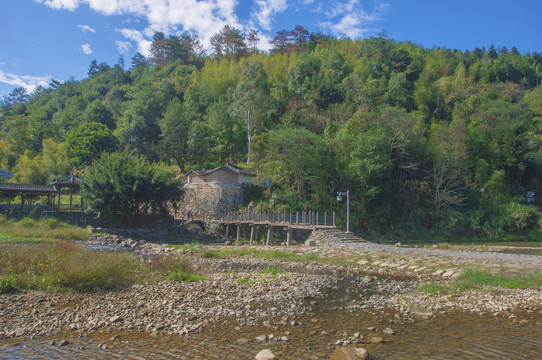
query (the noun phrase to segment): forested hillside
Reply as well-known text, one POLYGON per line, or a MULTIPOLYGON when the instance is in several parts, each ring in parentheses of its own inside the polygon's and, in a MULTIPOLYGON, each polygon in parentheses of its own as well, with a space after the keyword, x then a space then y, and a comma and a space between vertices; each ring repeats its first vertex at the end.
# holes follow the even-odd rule
POLYGON ((228 26, 211 38, 213 53, 207 55, 196 38, 188 34, 167 37, 161 33, 155 34, 150 58, 137 54, 125 65, 122 58, 114 65, 92 61, 86 80, 53 81, 49 89, 39 88, 29 95, 20 87, 4 98, 0 111, 0 168, 14 170, 16 183, 45 183, 51 179, 65 177, 73 168, 81 174, 101 153, 127 150, 157 162, 167 162, 185 171, 192 167, 207 168, 230 162, 251 167, 269 186, 251 193, 258 208, 281 210, 336 210, 344 223, 346 204, 336 201, 336 192, 350 190, 351 227, 356 233, 382 235, 396 239, 425 239, 438 236, 448 239, 465 237, 498 239, 507 234, 517 234, 527 239, 542 239, 538 209, 525 203, 526 192, 535 192, 534 200, 538 206, 542 195, 542 90, 538 85, 537 67, 542 61, 542 54, 520 54, 517 49, 476 49, 466 52, 438 48, 426 49, 412 43, 389 40, 385 35, 363 40, 335 39, 300 28, 276 33, 272 51, 263 54, 256 48, 258 33, 253 31, 245 35, 228 26))

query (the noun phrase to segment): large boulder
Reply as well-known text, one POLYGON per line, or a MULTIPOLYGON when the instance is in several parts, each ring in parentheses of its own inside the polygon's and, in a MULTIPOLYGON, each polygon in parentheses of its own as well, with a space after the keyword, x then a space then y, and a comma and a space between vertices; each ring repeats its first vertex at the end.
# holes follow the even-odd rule
POLYGON ((332 359, 343 360, 369 360, 369 355, 367 350, 363 348, 343 347, 337 347, 332 355, 332 359))
POLYGON ((255 358, 257 360, 273 360, 278 358, 273 354, 271 350, 267 349, 264 349, 257 354, 255 358))

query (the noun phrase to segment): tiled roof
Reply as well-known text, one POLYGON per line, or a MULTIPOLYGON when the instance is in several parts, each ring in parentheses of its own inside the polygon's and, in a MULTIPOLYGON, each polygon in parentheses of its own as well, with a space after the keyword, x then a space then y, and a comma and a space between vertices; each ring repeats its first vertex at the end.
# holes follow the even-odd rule
POLYGON ((186 175, 193 173, 199 176, 202 176, 210 174, 221 169, 237 174, 241 174, 249 176, 255 176, 252 172, 242 169, 236 166, 229 163, 227 163, 226 166, 222 166, 209 170, 204 169, 200 170, 192 170, 188 171, 186 175))
POLYGON ((0 191, 9 192, 15 192, 38 193, 53 193, 57 192, 56 186, 52 185, 46 185, 24 184, 0 183, 0 191))
POLYGON ((5 170, 1 170, 0 168, 0 178, 9 178, 7 179, 13 178, 13 172, 5 170))
POLYGON ((67 177, 63 179, 55 180, 50 182, 51 185, 56 185, 60 187, 79 187, 82 183, 80 179, 72 174, 67 177))

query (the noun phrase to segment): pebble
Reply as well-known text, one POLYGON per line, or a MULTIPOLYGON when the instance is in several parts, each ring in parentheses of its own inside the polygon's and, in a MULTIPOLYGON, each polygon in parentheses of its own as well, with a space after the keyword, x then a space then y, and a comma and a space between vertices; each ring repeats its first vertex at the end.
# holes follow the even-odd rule
MULTIPOLYGON (((307 313, 308 306, 304 299, 319 298, 324 288, 337 287, 342 268, 320 263, 303 263, 303 273, 278 274, 276 280, 251 283, 237 283, 238 278, 262 279, 266 276, 259 272, 270 265, 285 264, 278 261, 245 257, 241 258, 206 259, 193 256, 194 266, 206 269, 209 280, 192 283, 163 282, 156 284, 138 284, 126 289, 101 293, 78 294, 64 293, 60 294, 32 291, 16 294, 4 294, 0 299, 0 318, 2 337, 41 336, 65 329, 84 332, 109 327, 114 331, 145 329, 156 337, 159 331, 184 335, 202 331, 209 323, 233 317, 239 319, 239 325, 256 325, 257 318, 282 319, 283 323, 295 327, 303 325, 292 318, 307 313), (260 309, 258 303, 276 303, 272 308, 260 309), (63 304, 78 303, 73 307, 65 308, 63 304), (222 275, 235 272, 235 277, 222 275), (329 275, 310 275, 324 273, 329 275)), ((386 306, 396 308, 400 316, 419 314, 427 317, 454 308, 509 317, 515 319, 514 310, 539 309, 542 305, 541 288, 520 290, 508 289, 493 293, 460 293, 451 301, 444 295, 427 296, 412 291, 420 281, 414 279, 396 280, 392 277, 382 279, 378 274, 401 274, 419 272, 422 279, 436 275, 443 282, 449 281, 445 275, 450 272, 449 277, 457 276, 462 266, 488 260, 487 267, 494 261, 512 264, 519 269, 542 266, 542 257, 518 255, 396 247, 370 243, 339 244, 335 247, 343 248, 346 254, 357 254, 358 258, 368 251, 377 251, 382 260, 366 260, 374 266, 363 268, 372 275, 356 278, 361 288, 373 287, 378 291, 362 304, 353 302, 343 308, 347 310, 370 309, 386 306), (398 267, 394 269, 390 266, 377 266, 387 263, 398 267), (421 271, 437 268, 445 270, 421 271), (418 308, 426 309, 422 315, 418 308), (409 259, 406 264, 400 257, 409 259), (413 310, 411 304, 418 305, 413 310)), ((137 242, 136 251, 160 253, 162 247, 156 244, 137 242)), ((334 248, 311 247, 312 251, 325 253, 331 256, 337 255, 334 248)), ((309 322, 318 323, 318 318, 311 318, 309 322)), ((118 238, 119 244, 126 240, 118 238)), ((377 331, 373 326, 368 331, 377 331)), ((328 336, 323 330, 321 336, 328 336)), ((292 264, 293 269, 300 264, 292 264)))

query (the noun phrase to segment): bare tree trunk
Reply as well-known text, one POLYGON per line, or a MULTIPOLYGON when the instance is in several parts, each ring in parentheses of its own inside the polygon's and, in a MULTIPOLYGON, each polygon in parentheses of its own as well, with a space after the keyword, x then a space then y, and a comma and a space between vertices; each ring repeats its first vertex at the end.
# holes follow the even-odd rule
POLYGON ((249 108, 248 110, 247 123, 247 130, 248 144, 247 163, 248 164, 250 164, 251 145, 252 137, 252 109, 249 108))

